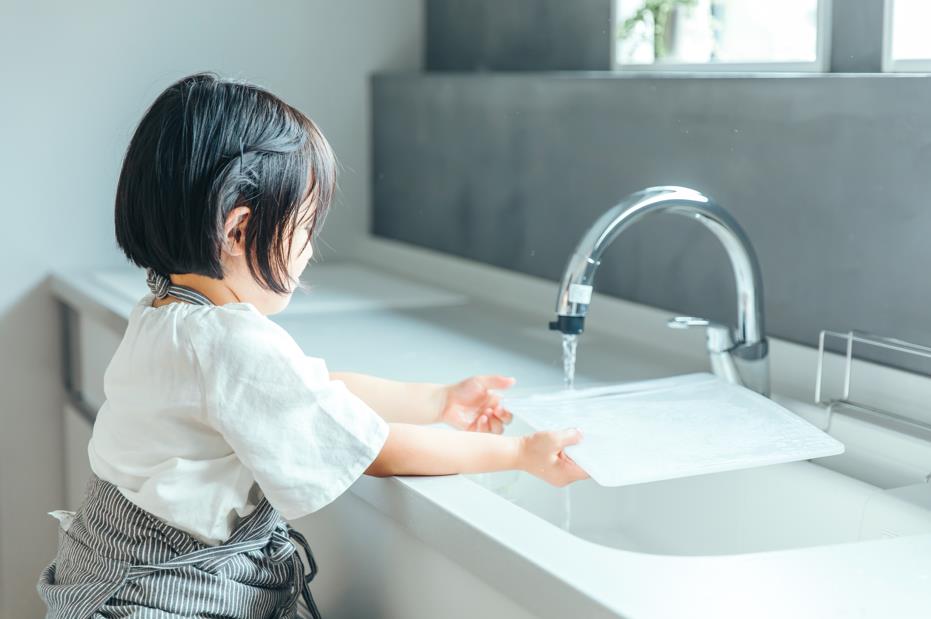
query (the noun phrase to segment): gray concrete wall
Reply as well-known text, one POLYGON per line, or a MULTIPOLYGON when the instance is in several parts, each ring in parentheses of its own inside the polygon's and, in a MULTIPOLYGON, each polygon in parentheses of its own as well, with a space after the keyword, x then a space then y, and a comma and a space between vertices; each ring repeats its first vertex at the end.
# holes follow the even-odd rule
MULTIPOLYGON (((931 268, 931 78, 925 76, 831 75, 748 77, 726 76, 640 76, 525 73, 488 75, 382 75, 374 78, 373 233, 557 281, 577 240, 598 215, 628 193, 651 185, 676 184, 703 190, 732 212, 745 228, 761 257, 769 333, 812 346, 820 329, 862 329, 930 344, 931 268)), ((624 233, 607 254, 598 275, 598 289, 620 297, 678 312, 731 321, 735 314, 734 284, 723 252, 704 228, 672 216, 657 216, 624 233)))
POLYGON ((609 70, 614 26, 612 20, 612 0, 426 0, 426 31, 425 66, 428 71, 503 71, 578 70, 609 70))

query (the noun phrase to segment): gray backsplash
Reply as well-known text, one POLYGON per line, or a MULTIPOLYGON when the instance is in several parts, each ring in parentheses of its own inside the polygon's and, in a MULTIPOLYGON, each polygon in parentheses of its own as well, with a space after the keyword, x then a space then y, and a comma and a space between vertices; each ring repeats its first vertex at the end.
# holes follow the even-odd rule
MULTIPOLYGON (((931 345, 929 324, 931 229, 931 78, 923 76, 866 75, 752 76, 653 76, 588 73, 527 73, 519 74, 440 74, 380 75, 373 78, 373 233, 556 281, 581 233, 604 211, 628 193, 653 185, 684 185, 706 192, 737 217, 756 247, 763 271, 768 334, 814 346, 820 329, 862 329, 931 345)), ((660 215, 625 232, 607 253, 596 284, 599 291, 669 310, 732 322, 735 314, 734 281, 722 249, 703 227, 674 216, 660 215)))
POLYGON ((606 70, 610 68, 611 47, 616 26, 612 20, 612 0, 426 0, 425 67, 428 71, 502 71, 577 70, 606 70))

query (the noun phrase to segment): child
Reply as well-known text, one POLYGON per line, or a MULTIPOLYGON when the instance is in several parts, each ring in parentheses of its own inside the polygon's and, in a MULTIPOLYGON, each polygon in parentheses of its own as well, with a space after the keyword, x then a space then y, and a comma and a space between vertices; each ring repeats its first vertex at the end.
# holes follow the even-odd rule
POLYGON ((285 523, 321 508, 344 492, 360 475, 438 475, 521 469, 559 486, 588 476, 561 451, 580 440, 579 431, 541 432, 521 437, 499 436, 511 417, 491 390, 507 388, 515 381, 501 376, 476 376, 452 385, 396 382, 352 373, 330 373, 323 360, 306 356, 289 334, 266 316, 285 309, 312 254, 312 243, 334 196, 336 163, 329 145, 312 120, 261 88, 203 72, 178 81, 161 94, 145 114, 130 143, 118 183, 115 216, 117 243, 134 264, 146 268, 151 291, 132 310, 125 335, 104 375, 106 399, 97 416, 88 453, 93 474, 79 512, 52 512, 61 522, 58 554, 40 577, 38 589, 52 617, 293 617, 299 610, 320 616, 306 585, 317 570, 305 539, 285 523), (441 421, 468 433, 419 426, 441 421), (292 540, 304 547, 308 574, 292 540))

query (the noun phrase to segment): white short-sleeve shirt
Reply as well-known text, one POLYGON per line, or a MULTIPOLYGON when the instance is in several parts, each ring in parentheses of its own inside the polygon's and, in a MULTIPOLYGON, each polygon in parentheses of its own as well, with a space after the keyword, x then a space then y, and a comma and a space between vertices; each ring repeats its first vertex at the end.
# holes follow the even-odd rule
POLYGON ((180 303, 151 307, 155 296, 148 294, 131 311, 126 332, 104 375, 105 402, 98 413, 87 452, 95 475, 116 485, 124 496, 153 515, 211 545, 225 541, 238 522, 253 510, 264 495, 285 518, 293 519, 315 511, 338 497, 364 472, 379 453, 388 435, 388 424, 339 380, 331 380, 324 360, 306 356, 290 335, 248 302, 209 306, 180 303))

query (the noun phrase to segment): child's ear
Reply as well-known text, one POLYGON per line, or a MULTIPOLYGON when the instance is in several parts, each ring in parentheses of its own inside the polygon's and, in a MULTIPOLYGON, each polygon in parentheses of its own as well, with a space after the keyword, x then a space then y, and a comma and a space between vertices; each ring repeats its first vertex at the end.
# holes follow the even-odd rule
POLYGON ((251 211, 249 207, 245 206, 238 206, 231 210, 226 219, 224 226, 225 251, 231 255, 240 255, 244 253, 245 233, 251 211))

